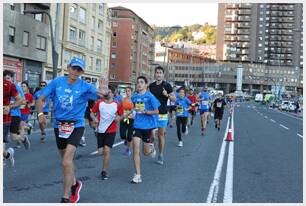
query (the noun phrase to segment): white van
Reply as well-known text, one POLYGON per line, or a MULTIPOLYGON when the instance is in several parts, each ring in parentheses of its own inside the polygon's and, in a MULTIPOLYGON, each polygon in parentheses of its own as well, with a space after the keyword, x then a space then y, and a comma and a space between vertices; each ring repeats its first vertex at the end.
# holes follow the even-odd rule
POLYGON ((262 102, 263 100, 263 94, 256 94, 255 99, 256 102, 262 102))

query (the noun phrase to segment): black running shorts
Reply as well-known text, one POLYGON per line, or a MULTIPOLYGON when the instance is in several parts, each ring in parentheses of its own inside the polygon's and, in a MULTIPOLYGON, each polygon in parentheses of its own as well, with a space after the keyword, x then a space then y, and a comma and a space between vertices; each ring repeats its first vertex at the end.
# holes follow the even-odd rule
POLYGON ((150 142, 150 131, 153 129, 134 129, 133 137, 137 137, 141 139, 142 139, 143 142, 148 143, 150 142))
POLYGON ((98 148, 101 148, 105 146, 105 145, 111 148, 112 148, 115 139, 116 133, 97 133, 97 142, 98 148))
POLYGON ((59 150, 62 150, 66 148, 68 143, 69 144, 76 146, 74 147, 78 147, 78 146, 82 137, 84 133, 85 128, 83 127, 78 127, 80 128, 75 128, 68 139, 66 139, 59 137, 59 130, 58 128, 54 128, 54 131, 56 139, 57 146, 59 150))
POLYGON ((21 121, 21 117, 17 116, 12 116, 12 118, 10 126, 10 133, 17 134, 19 133, 19 130, 21 121))

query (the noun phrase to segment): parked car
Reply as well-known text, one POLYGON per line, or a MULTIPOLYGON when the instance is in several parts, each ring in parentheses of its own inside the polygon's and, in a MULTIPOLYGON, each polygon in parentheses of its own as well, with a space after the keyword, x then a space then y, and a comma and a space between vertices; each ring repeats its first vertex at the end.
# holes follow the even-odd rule
POLYGON ((279 109, 282 111, 287 110, 288 112, 289 101, 282 101, 280 105, 279 104, 279 109))
POLYGON ((295 111, 296 107, 295 103, 291 101, 290 101, 288 105, 287 110, 288 111, 292 112, 295 111))
POLYGON ((269 105, 269 107, 274 108, 276 108, 276 101, 274 100, 272 100, 269 105))

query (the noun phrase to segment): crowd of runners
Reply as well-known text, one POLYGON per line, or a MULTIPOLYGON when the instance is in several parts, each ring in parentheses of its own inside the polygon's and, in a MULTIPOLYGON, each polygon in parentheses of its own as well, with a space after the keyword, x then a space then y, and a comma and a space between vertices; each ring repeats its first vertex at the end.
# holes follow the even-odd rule
POLYGON ((155 67, 155 81, 150 84, 145 76, 138 76, 135 90, 131 87, 127 87, 124 98, 118 93, 118 89, 108 83, 107 77, 100 77, 98 88, 86 81, 80 78, 85 69, 85 64, 82 59, 74 57, 67 67, 68 76, 58 77, 47 84, 43 80, 33 95, 29 91, 29 86, 26 81, 21 83, 21 87, 13 81, 14 74, 10 71, 4 70, 3 75, 4 79, 3 84, 3 159, 14 166, 14 151, 12 147, 6 149, 5 143, 12 141, 20 148, 22 144, 26 149, 30 148, 30 137, 32 125, 28 122, 34 105, 38 114, 31 118, 38 119, 41 135, 40 140, 43 144, 46 140, 46 134, 45 129, 50 118, 51 107, 54 114, 54 131, 57 147, 59 151, 63 170, 64 189, 61 202, 68 203, 78 202, 82 183, 75 175, 74 158, 75 152, 78 146, 86 146, 85 134, 85 125, 87 120, 92 132, 87 130, 86 135, 95 135, 97 140, 97 148, 102 160, 101 178, 105 180, 109 178, 108 171, 111 153, 117 130, 125 145, 124 154, 133 157, 135 172, 130 182, 136 184, 142 182, 140 152, 142 147, 143 155, 156 159, 156 163, 163 165, 165 150, 165 132, 167 127, 176 127, 178 143, 179 148, 183 147, 183 140, 182 135, 188 135, 188 128, 195 124, 195 117, 199 112, 200 120, 201 135, 205 136, 207 132, 207 125, 209 118, 213 116, 216 130, 220 130, 222 117, 227 104, 221 94, 211 95, 205 86, 202 91, 197 92, 192 89, 183 86, 174 88, 164 79, 164 68, 160 66, 155 67))

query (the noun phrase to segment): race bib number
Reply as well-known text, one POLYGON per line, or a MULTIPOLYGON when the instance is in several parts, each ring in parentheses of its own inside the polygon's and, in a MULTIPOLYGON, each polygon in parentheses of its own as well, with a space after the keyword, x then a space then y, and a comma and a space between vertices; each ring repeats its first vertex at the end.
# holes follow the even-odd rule
POLYGON ((183 114, 184 112, 183 107, 178 107, 178 111, 177 109, 178 114, 183 114))
POLYGON ((222 107, 222 102, 217 102, 217 107, 220 108, 222 107))
POLYGON ((59 137, 66 139, 68 139, 72 133, 74 129, 74 123, 59 123, 59 137))
POLYGON ((144 111, 145 110, 145 106, 144 102, 136 102, 135 107, 135 108, 137 112, 144 111))
POLYGON ((204 106, 208 105, 208 101, 204 101, 204 100, 201 102, 203 106, 204 106))
POLYGON ((168 115, 166 114, 159 114, 159 120, 168 120, 168 115))

